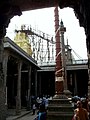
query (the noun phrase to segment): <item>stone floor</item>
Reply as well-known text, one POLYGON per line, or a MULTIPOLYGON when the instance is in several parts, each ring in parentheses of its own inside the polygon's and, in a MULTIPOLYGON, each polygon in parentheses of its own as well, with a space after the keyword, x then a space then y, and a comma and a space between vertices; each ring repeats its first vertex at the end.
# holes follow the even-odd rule
POLYGON ((20 115, 16 115, 15 113, 15 109, 9 109, 7 113, 7 117, 6 120, 16 120, 16 119, 24 116, 32 112, 33 111, 27 111, 26 109, 22 109, 21 112, 21 114, 20 115))

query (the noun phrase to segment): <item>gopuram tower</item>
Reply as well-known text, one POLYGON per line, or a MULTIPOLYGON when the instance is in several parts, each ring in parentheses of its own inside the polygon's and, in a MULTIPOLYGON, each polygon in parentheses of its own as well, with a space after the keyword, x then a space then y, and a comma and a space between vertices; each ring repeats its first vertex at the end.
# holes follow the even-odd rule
POLYGON ((59 26, 59 21, 58 6, 56 6, 54 11, 55 15, 55 31, 56 47, 56 64, 55 79, 55 95, 52 100, 49 101, 49 104, 47 116, 47 120, 68 120, 72 119, 73 113, 73 108, 68 98, 68 96, 70 93, 67 89, 66 67, 65 58, 65 52, 64 37, 64 33, 66 30, 66 29, 63 24, 62 19, 59 26))

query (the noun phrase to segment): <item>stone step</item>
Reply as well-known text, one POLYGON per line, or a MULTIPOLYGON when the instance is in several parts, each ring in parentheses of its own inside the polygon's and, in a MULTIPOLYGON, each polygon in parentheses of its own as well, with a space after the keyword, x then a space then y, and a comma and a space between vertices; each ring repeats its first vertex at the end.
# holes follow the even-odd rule
POLYGON ((64 105, 60 104, 62 105, 58 104, 59 105, 51 104, 53 105, 49 105, 48 108, 54 107, 58 107, 57 108, 59 107, 62 108, 60 107, 65 108, 74 108, 72 106, 64 105))
POLYGON ((68 104, 66 105, 71 105, 70 100, 66 99, 53 99, 53 101, 51 100, 49 100, 49 104, 65 104, 63 105, 68 104))
POLYGON ((49 111, 51 112, 47 113, 47 120, 72 120, 73 114, 75 113, 71 112, 54 112, 56 111, 53 112, 49 111))
POLYGON ((74 106, 70 105, 65 104, 67 105, 63 104, 49 104, 49 107, 55 107, 53 106, 60 107, 64 107, 62 108, 67 107, 74 108, 72 107, 74 106))
POLYGON ((67 109, 59 108, 52 108, 47 110, 52 112, 53 111, 58 112, 56 111, 63 112, 73 112, 73 110, 72 109, 68 109, 67 107, 67 109))
POLYGON ((50 116, 49 117, 48 115, 47 120, 72 120, 73 116, 74 115, 65 116, 67 115, 61 116, 60 116, 56 115, 58 116, 54 115, 56 116, 52 115, 50 116))
POLYGON ((47 113, 48 116, 52 116, 50 115, 55 116, 71 116, 75 113, 73 111, 71 112, 59 112, 61 111, 57 112, 58 111, 54 112, 56 111, 52 112, 51 111, 47 113))

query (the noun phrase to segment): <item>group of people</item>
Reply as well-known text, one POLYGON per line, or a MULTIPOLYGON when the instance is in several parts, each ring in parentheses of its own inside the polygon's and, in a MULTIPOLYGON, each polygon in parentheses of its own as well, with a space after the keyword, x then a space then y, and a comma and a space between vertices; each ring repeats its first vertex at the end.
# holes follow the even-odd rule
POLYGON ((33 116, 35 113, 37 108, 38 111, 37 114, 37 118, 34 119, 37 120, 46 120, 47 113, 48 107, 48 102, 49 98, 44 96, 45 97, 38 97, 35 99, 33 99, 32 104, 33 116))
MULTIPOLYGON (((74 114, 72 120, 90 120, 90 107, 88 98, 87 97, 83 99, 82 98, 77 100, 77 102, 75 102, 74 107, 74 114)), ((33 106, 32 104, 33 114, 34 116, 36 109, 38 110, 37 115, 38 116, 34 119, 37 120, 46 120, 47 113, 48 107, 48 102, 49 98, 47 97, 37 97, 37 98, 33 100, 33 106)))
POLYGON ((74 110, 74 114, 72 120, 90 120, 90 108, 88 98, 84 99, 79 99, 76 103, 75 109, 74 110))

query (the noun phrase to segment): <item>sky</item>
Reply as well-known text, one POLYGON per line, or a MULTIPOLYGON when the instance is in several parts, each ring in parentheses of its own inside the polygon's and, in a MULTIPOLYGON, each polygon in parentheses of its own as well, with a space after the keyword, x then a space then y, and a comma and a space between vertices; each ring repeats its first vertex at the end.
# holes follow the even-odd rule
MULTIPOLYGON (((22 24, 31 25, 31 27, 41 31, 47 33, 51 35, 55 35, 55 26, 54 19, 55 21, 54 14, 54 10, 55 8, 53 7, 51 8, 47 8, 34 10, 28 11, 23 12, 21 16, 14 16, 11 20, 9 25, 7 29, 7 33, 6 36, 7 36, 13 40, 15 35, 15 29, 21 28, 20 27, 22 24)), ((79 55, 81 59, 87 59, 87 53, 86 42, 86 38, 84 30, 84 28, 79 26, 79 21, 75 16, 74 11, 73 13, 73 9, 69 8, 60 9, 59 7, 59 23, 61 20, 62 19, 64 26, 65 28, 66 26, 66 31, 64 35, 65 45, 68 38, 68 43, 71 47, 73 50, 74 51, 79 55)), ((75 59, 80 59, 75 56, 74 55, 75 59)))

